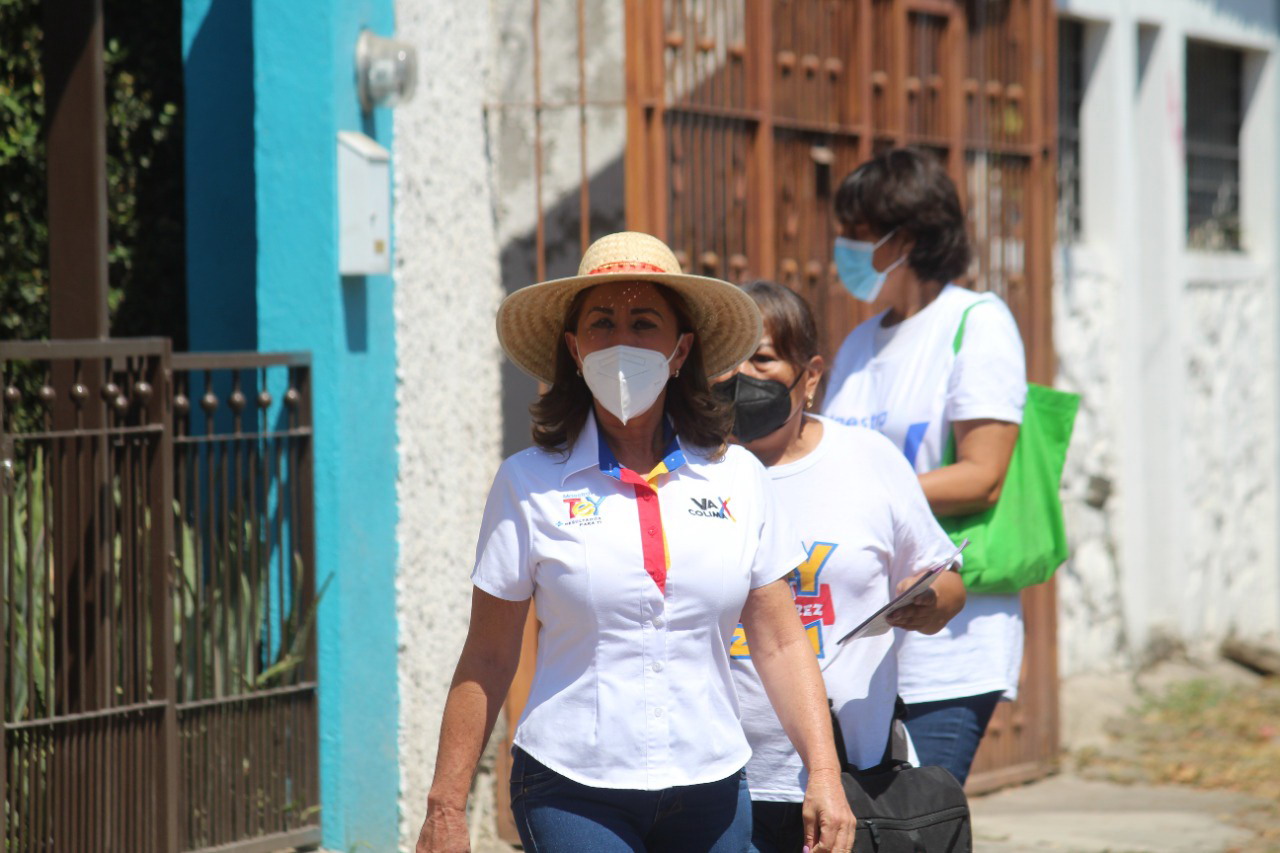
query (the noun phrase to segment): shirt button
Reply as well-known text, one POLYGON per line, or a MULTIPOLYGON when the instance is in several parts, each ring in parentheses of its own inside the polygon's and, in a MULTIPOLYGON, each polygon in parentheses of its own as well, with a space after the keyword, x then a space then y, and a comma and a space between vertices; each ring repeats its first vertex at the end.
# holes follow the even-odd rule
POLYGON ((650 537, 656 536, 656 528, 652 526, 648 528, 647 532, 650 537))
POLYGON ((663 663, 660 661, 654 661, 651 666, 652 669, 655 673, 663 671, 663 663))
POLYGON ((662 628, 664 625, 664 620, 660 617, 655 617, 652 621, 653 626, 656 628, 662 628))
POLYGON ((653 709, 653 715, 655 718, 659 718, 663 716, 663 709, 660 707, 658 707, 653 709))

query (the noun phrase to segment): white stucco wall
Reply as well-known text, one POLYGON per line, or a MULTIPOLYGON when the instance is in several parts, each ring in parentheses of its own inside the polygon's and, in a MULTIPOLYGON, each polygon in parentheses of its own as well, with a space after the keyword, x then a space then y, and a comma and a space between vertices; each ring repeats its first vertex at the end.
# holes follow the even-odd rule
MULTIPOLYGON (((399 397, 400 503, 398 597, 402 848, 411 849, 422 818, 436 754, 439 726, 447 689, 466 632, 471 586, 468 577, 487 488, 503 454, 504 425, 511 451, 528 444, 527 404, 535 392, 534 384, 504 362, 492 323, 503 293, 535 280, 530 245, 536 225, 532 5, 526 0, 397 0, 397 35, 417 45, 420 68, 418 96, 396 109, 396 302, 399 397)), ((550 276, 577 270, 577 193, 583 173, 579 127, 576 0, 542 0, 540 7, 543 172, 542 201, 547 220, 550 276)), ((586 177, 601 194, 593 199, 593 225, 621 226, 621 181, 594 186, 599 175, 620 164, 625 142, 623 4, 588 3, 585 12, 588 147, 586 177)), ((471 802, 473 841, 483 842, 493 831, 493 778, 483 770, 476 781, 471 802)))
MULTIPOLYGON (((578 0, 540 0, 537 48, 542 60, 535 74, 532 5, 528 0, 492 0, 494 70, 490 77, 488 127, 495 193, 494 210, 505 290, 514 290, 537 279, 536 232, 540 208, 543 219, 547 278, 576 274, 580 256, 580 191, 585 174, 590 204, 590 231, 593 237, 624 228, 625 214, 622 174, 626 132, 624 65, 626 55, 624 5, 616 2, 584 3, 581 74, 579 69, 578 0), (540 160, 533 102, 540 101, 540 160), (585 110, 579 107, 580 95, 586 102, 585 110), (582 123, 585 117, 585 147, 582 123)), ((509 363, 502 368, 504 407, 504 451, 512 454, 530 443, 527 408, 536 395, 536 384, 509 363)))
POLYGON ((1277 53, 1280 11, 1275 4, 1245 0, 1059 0, 1059 10, 1086 21, 1086 88, 1081 120, 1083 233, 1078 243, 1058 249, 1055 267, 1055 328, 1060 384, 1085 395, 1066 473, 1066 513, 1075 555, 1060 574, 1059 660, 1064 675, 1136 666, 1175 648, 1207 657, 1231 634, 1275 642, 1280 635, 1280 565, 1277 552, 1277 396, 1276 214, 1280 188, 1273 163, 1278 143, 1277 53), (1245 50, 1246 112, 1241 137, 1243 249, 1237 253, 1199 253, 1186 250, 1184 45, 1193 37, 1245 50))
POLYGON ((1247 637, 1276 636, 1275 451, 1276 420, 1265 416, 1274 406, 1276 375, 1273 276, 1260 276, 1231 281, 1220 277, 1189 282, 1185 295, 1189 328, 1184 366, 1189 398, 1182 434, 1183 452, 1176 457, 1185 460, 1189 508, 1188 571, 1176 609, 1183 614, 1188 646, 1200 654, 1212 652, 1222 637, 1234 632, 1247 637))
POLYGON ((397 35, 417 45, 420 68, 416 99, 395 109, 396 251, 395 296, 398 372, 399 500, 397 607, 399 642, 401 834, 403 848, 410 850, 425 811, 445 695, 467 629, 471 588, 469 573, 486 492, 501 455, 499 351, 493 324, 501 289, 483 108, 491 56, 491 28, 487 4, 457 0, 397 0, 397 35))
POLYGON ((1059 363, 1056 386, 1082 395, 1063 483, 1064 515, 1072 546, 1072 559, 1058 572, 1059 614, 1059 646, 1062 671, 1069 675, 1081 669, 1121 669, 1129 663, 1121 590, 1119 547, 1120 534, 1117 453, 1117 435, 1123 424, 1119 414, 1119 350, 1114 344, 1119 335, 1118 278, 1101 257, 1085 251, 1062 249, 1055 254, 1054 333, 1059 363))

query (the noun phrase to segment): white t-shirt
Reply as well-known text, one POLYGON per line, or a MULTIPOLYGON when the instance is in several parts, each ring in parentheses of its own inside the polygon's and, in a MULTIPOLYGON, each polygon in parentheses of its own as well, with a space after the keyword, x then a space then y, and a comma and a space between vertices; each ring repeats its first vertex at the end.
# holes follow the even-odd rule
MULTIPOLYGON (((823 436, 818 446, 802 459, 767 469, 779 501, 796 521, 809 558, 790 576, 796 607, 820 662, 827 690, 841 724, 849 760, 862 768, 880 763, 888 740, 897 686, 897 664, 893 653, 897 631, 837 644, 838 640, 889 601, 899 582, 932 562, 945 557, 954 547, 931 513, 914 472, 888 440, 872 431, 849 428, 822 418, 823 436)), ((752 749, 747 776, 753 800, 803 802, 805 780, 802 762, 783 730, 751 662, 741 628, 731 652, 744 729, 752 749)))
MULTIPOLYGON (((917 314, 890 328, 881 328, 882 312, 851 331, 836 355, 823 413, 841 422, 869 427, 882 432, 901 450, 918 474, 938 468, 953 422, 984 418, 1020 424, 1026 393, 1025 355, 1013 315, 999 297, 947 284, 936 299, 917 314), (953 353, 953 341, 965 309, 980 302, 969 314, 959 355, 953 353)), ((1019 596, 969 595, 964 610, 935 636, 910 632, 902 638, 899 654, 899 692, 908 703, 928 702, 1001 691, 1006 699, 1016 698, 1024 642, 1019 596)))
POLYGON ((540 626, 535 678, 513 741, 542 764, 579 783, 604 788, 656 790, 721 780, 743 768, 750 755, 730 674, 729 646, 749 591, 783 577, 805 558, 796 532, 780 514, 762 464, 744 448, 732 447, 716 462, 697 449, 672 441, 654 479, 656 493, 626 480, 590 418, 568 456, 530 448, 507 459, 496 474, 483 517, 472 581, 483 591, 508 601, 534 598, 540 626), (663 589, 651 571, 653 557, 666 560, 663 589))

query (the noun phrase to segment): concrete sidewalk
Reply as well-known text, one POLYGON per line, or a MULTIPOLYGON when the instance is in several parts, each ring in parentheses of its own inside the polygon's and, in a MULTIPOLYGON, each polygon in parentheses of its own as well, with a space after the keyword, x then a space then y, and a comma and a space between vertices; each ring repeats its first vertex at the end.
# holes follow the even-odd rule
MULTIPOLYGON (((1070 853, 1181 853, 1218 853, 1242 848, 1252 852, 1267 849, 1240 816, 1267 803, 1245 794, 1084 778, 1069 771, 1036 782, 971 799, 975 853, 1020 853, 1024 851, 1066 851, 1070 853)), ((1204 664, 1168 662, 1135 675, 1120 673, 1064 679, 1061 688, 1063 745, 1068 754, 1085 748, 1116 756, 1129 747, 1107 731, 1113 722, 1128 717, 1141 702, 1141 695, 1157 695, 1174 683, 1206 678, 1225 684, 1255 685, 1257 677, 1223 661, 1204 664)))
POLYGON ((1068 853, 1215 853, 1240 848, 1256 836, 1240 825, 1239 814, 1265 804, 1242 794, 1177 787, 1130 785, 1084 779, 1066 773, 1027 785, 971 799, 975 853, 1022 853, 1026 851, 1064 851, 1068 853))

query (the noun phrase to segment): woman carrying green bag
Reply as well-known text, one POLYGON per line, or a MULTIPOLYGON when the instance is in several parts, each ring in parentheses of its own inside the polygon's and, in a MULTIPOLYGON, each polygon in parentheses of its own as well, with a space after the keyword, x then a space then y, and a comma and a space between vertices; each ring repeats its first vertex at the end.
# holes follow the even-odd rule
MULTIPOLYGON (((978 293, 949 283, 965 274, 971 257, 964 217, 954 185, 932 154, 899 148, 882 154, 846 176, 836 195, 835 208, 842 236, 836 242, 835 261, 841 280, 854 297, 872 304, 879 312, 850 333, 835 358, 823 413, 830 418, 879 430, 901 448, 918 475, 930 507, 941 520, 986 511, 997 504, 1019 433, 1027 391, 1024 349, 1013 315, 995 294, 978 293), (954 434, 955 461, 944 465, 944 454, 954 434), (966 327, 959 352, 953 347, 963 318, 966 327)), ((923 764, 944 766, 964 783, 982 735, 999 700, 1016 698, 1023 648, 1023 628, 1019 596, 971 594, 963 611, 935 636, 904 632, 899 645, 899 692, 908 706, 907 726, 923 764)))

